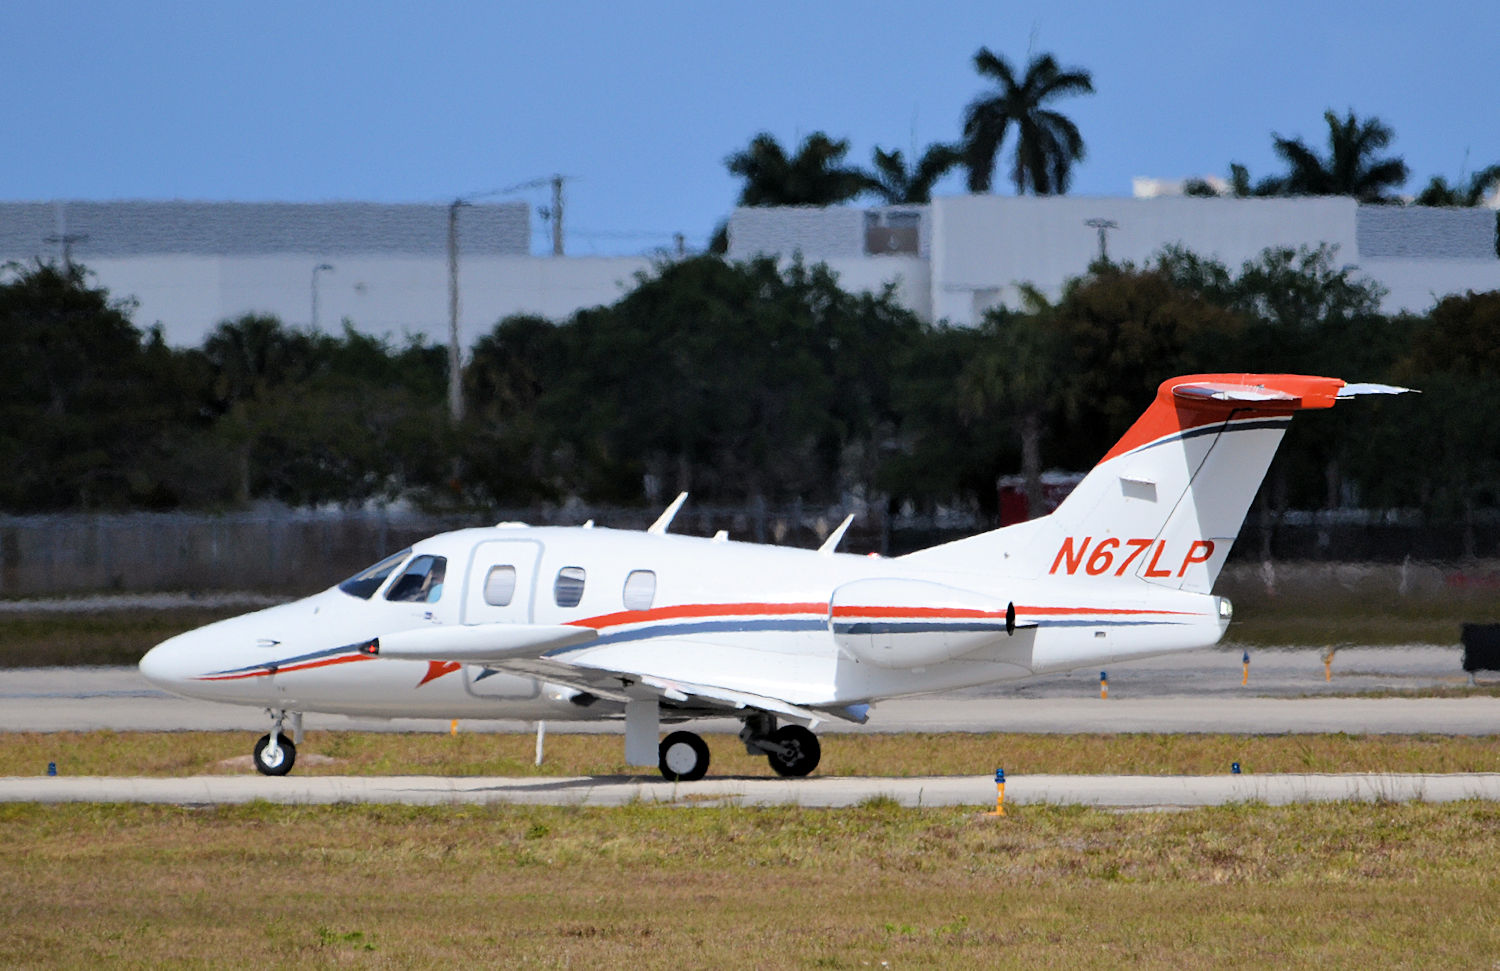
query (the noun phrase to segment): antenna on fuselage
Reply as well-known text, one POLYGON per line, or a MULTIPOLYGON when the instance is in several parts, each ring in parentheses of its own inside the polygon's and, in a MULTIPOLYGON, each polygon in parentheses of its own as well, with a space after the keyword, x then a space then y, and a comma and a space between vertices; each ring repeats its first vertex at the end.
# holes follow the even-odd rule
POLYGON ((647 530, 648 534, 664 535, 674 518, 685 502, 688 497, 688 492, 682 492, 676 498, 664 511, 661 515, 647 530))
POLYGON ((855 518, 852 512, 842 522, 828 537, 818 549, 818 553, 827 556, 832 555, 855 518))

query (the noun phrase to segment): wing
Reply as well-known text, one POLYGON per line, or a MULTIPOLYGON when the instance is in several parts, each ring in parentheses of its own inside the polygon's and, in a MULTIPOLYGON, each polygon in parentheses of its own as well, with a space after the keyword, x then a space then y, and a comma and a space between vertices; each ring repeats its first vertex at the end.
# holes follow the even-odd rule
POLYGON ((730 715, 750 709, 773 713, 808 726, 830 717, 862 724, 867 719, 868 705, 811 707, 730 687, 682 681, 650 673, 594 666, 570 656, 548 656, 548 652, 585 645, 599 637, 596 629, 570 625, 485 624, 465 626, 451 625, 426 627, 380 636, 360 648, 367 655, 395 659, 445 661, 483 665, 489 670, 528 675, 621 702, 639 696, 642 689, 656 693, 668 716, 730 715))
POLYGON ((658 696, 665 718, 682 717, 731 716, 750 710, 770 712, 809 727, 830 718, 862 724, 868 719, 869 705, 800 705, 778 698, 733 687, 679 680, 652 673, 596 666, 568 655, 554 657, 512 658, 492 665, 498 670, 532 676, 621 702, 640 696, 643 689, 658 696))

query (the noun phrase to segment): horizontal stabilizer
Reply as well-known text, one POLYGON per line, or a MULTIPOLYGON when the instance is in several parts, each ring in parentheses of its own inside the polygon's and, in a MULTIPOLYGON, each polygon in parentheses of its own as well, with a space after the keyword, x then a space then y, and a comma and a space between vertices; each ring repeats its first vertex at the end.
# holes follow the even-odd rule
POLYGON ((1411 392, 1408 388, 1372 383, 1349 384, 1338 379, 1300 375, 1193 375, 1166 382, 1162 389, 1169 389, 1173 398, 1185 404, 1223 403, 1234 409, 1253 408, 1270 412, 1332 407, 1337 401, 1362 395, 1377 394, 1393 395, 1411 392))
POLYGON ((1371 383, 1360 383, 1358 384, 1345 384, 1338 392, 1338 398, 1342 399, 1371 394, 1380 394, 1389 395, 1409 393, 1421 393, 1411 389, 1402 387, 1371 383))
POLYGON ((1242 403, 1255 403, 1259 404, 1278 403, 1294 404, 1299 400, 1297 396, 1284 391, 1262 387, 1216 383, 1178 384, 1171 389, 1176 397, 1242 403))
POLYGON ((582 644, 597 638, 597 630, 567 625, 497 624, 463 626, 451 625, 425 627, 384 635, 370 642, 361 649, 367 654, 391 659, 448 661, 466 663, 496 663, 515 659, 536 657, 550 650, 582 644))

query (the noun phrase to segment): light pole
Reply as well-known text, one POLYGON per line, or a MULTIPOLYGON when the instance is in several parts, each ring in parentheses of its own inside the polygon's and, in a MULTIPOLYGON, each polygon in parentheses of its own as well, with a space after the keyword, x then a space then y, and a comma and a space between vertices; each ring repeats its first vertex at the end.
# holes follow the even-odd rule
POLYGON ((1112 220, 1100 218, 1092 218, 1085 221, 1085 225, 1097 229, 1099 244, 1099 262, 1108 264, 1107 247, 1107 234, 1110 229, 1118 228, 1118 223, 1112 220))
POLYGON ((455 425, 463 420, 463 404, 461 384, 461 352, 459 332, 458 233, 457 215, 460 207, 470 204, 461 197, 453 200, 449 207, 448 220, 449 317, 449 345, 448 349, 449 405, 450 416, 455 425))
POLYGON ((311 281, 311 328, 316 333, 319 328, 319 296, 318 281, 319 273, 323 271, 331 271, 335 268, 329 263, 321 263, 312 268, 311 281))
MULTIPOLYGON (((459 257, 458 210, 477 200, 533 188, 552 183, 557 206, 561 205, 561 187, 564 177, 558 176, 550 180, 538 179, 501 189, 467 194, 453 199, 448 208, 449 332, 449 414, 455 424, 463 420, 464 408, 461 385, 462 369, 462 356, 459 331, 459 257)), ((554 227, 554 249, 561 251, 561 230, 554 227)))

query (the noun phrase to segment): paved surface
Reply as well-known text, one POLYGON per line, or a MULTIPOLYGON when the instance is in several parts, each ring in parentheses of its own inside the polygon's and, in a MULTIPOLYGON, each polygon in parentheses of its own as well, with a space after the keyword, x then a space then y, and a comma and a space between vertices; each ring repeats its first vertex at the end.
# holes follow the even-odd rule
MULTIPOLYGON (((1109 671, 1109 700, 1099 698, 1098 671, 1086 671, 956 692, 950 695, 887 701, 876 705, 866 726, 825 723, 818 731, 1219 732, 1252 734, 1302 732, 1500 734, 1500 697, 1440 699, 1340 697, 1345 693, 1466 685, 1459 647, 1341 649, 1334 658, 1332 681, 1326 681, 1321 650, 1268 650, 1252 652, 1250 684, 1243 687, 1240 649, 1215 649, 1122 664, 1109 671)), ((0 671, 0 732, 112 730, 123 731, 219 730, 264 733, 269 723, 261 709, 185 700, 153 688, 133 667, 12 669, 0 671)), ((448 731, 447 720, 382 720, 308 714, 304 723, 309 730, 448 731)), ((459 727, 466 732, 527 731, 531 726, 515 721, 463 720, 459 727)), ((620 723, 551 723, 548 732, 620 732, 620 723)), ((727 719, 694 723, 701 732, 738 731, 738 723, 727 719)))
MULTIPOLYGON (((820 777, 799 780, 720 778, 677 784, 639 777, 535 779, 421 777, 292 777, 203 776, 184 778, 29 777, 0 779, 0 802, 131 802, 212 805, 260 800, 290 804, 379 803, 430 805, 502 803, 605 806, 639 802, 683 806, 791 804, 815 807, 845 807, 882 796, 908 806, 970 805, 993 809, 996 791, 991 777, 860 778, 820 777)), ((1014 776, 1007 781, 1006 806, 1036 804, 1077 804, 1107 807, 1158 808, 1202 806, 1250 802, 1274 804, 1329 801, 1447 801, 1475 798, 1500 800, 1500 773, 1431 775, 1401 774, 1166 776, 1014 776)))
MULTIPOLYGON (((1363 692, 1465 685, 1458 647, 1347 648, 1334 655, 1332 682, 1326 681, 1321 650, 1252 651, 1250 685, 1242 685, 1241 648, 1224 648, 1122 664, 1109 671, 1110 698, 1099 698, 1098 671, 1085 671, 877 705, 867 726, 824 724, 819 731, 1219 732, 1254 734, 1299 732, 1500 734, 1500 698, 1419 699, 1358 697, 1363 692)), ((614 805, 638 801, 676 805, 785 804, 838 807, 886 796, 906 805, 994 805, 992 777, 752 779, 716 777, 675 786, 652 776, 548 779, 292 776, 274 780, 256 775, 177 778, 32 777, 0 779, 0 801, 128 801, 200 805, 266 800, 284 803, 395 802, 414 804, 495 803, 614 805)), ((1254 802, 1500 798, 1500 774, 1380 775, 1106 776, 1014 776, 1007 782, 1007 805, 1052 803, 1147 808, 1254 802)), ((121 731, 228 730, 259 734, 268 726, 261 710, 185 700, 158 691, 132 667, 0 670, 0 732, 109 729, 121 731)), ((387 720, 307 715, 308 730, 448 731, 447 720, 387 720)), ((528 731, 532 726, 513 721, 464 720, 465 732, 528 731)), ((621 732, 619 723, 549 723, 548 731, 621 732)), ((694 723, 700 731, 736 731, 739 723, 729 719, 694 723)))

